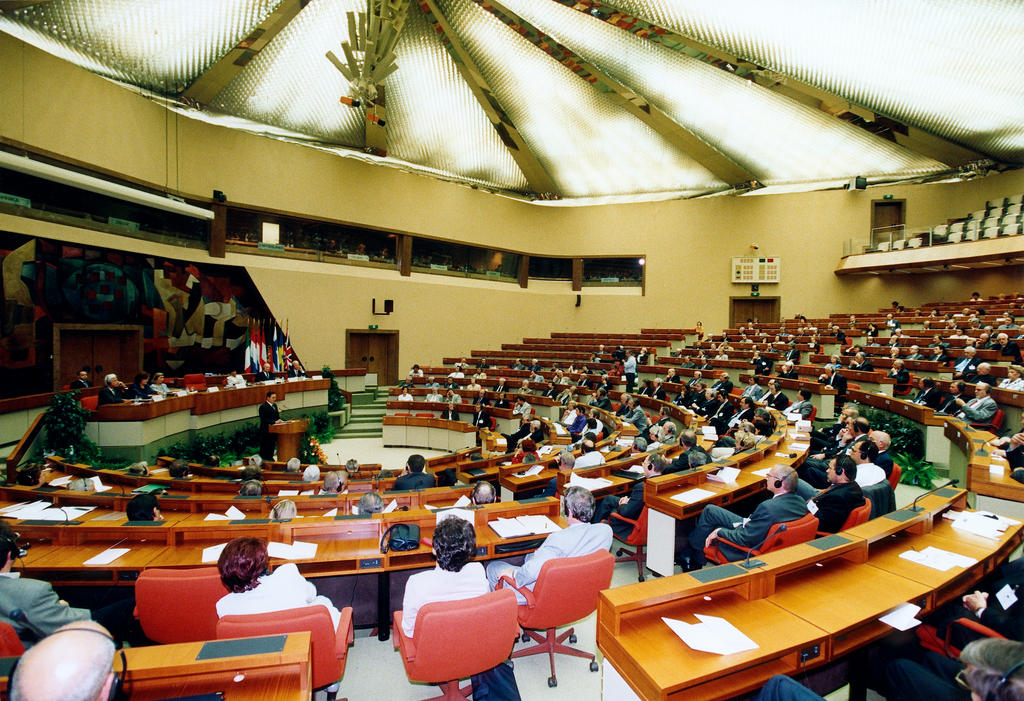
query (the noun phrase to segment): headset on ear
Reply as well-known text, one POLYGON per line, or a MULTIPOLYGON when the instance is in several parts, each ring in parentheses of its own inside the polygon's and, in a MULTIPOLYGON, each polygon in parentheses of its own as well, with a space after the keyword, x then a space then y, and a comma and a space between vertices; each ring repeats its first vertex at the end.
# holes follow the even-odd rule
POLYGON ((783 484, 783 480, 779 479, 774 480, 774 486, 777 490, 778 489, 782 488, 783 484))
POLYGON ((838 476, 842 476, 844 473, 844 469, 841 465, 837 464, 836 464, 834 468, 834 473, 838 478, 838 476))
POLYGON ((1010 684, 1012 675, 1024 666, 1024 660, 1012 666, 1005 672, 996 685, 986 694, 985 701, 998 701, 1004 688, 1010 684))

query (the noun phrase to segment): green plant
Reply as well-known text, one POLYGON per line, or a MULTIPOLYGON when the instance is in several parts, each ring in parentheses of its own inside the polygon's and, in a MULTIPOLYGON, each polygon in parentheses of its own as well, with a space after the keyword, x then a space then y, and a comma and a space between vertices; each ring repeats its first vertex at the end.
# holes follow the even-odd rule
POLYGON ((889 412, 871 407, 858 405, 859 414, 868 419, 872 430, 882 431, 888 434, 891 440, 890 453, 901 453, 919 459, 924 457, 924 440, 922 431, 916 424, 905 418, 889 412))
POLYGON ((894 452, 892 456, 895 463, 901 467, 900 483, 912 485, 927 489, 931 489, 937 476, 933 469, 932 464, 921 457, 898 452, 894 452))
POLYGON ((323 366, 322 371, 323 378, 330 380, 330 385, 328 391, 328 411, 340 411, 345 403, 345 399, 329 366, 323 366))
POLYGON ((79 391, 54 393, 50 406, 45 415, 43 423, 45 434, 43 441, 43 449, 45 453, 54 453, 77 461, 91 463, 99 459, 101 454, 99 449, 85 434, 86 424, 91 416, 91 412, 81 407, 78 399, 79 391))

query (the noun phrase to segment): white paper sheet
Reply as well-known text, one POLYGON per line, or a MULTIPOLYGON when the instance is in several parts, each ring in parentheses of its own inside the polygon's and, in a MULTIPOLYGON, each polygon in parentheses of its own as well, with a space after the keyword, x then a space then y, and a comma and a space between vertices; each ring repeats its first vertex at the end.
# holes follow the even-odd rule
POLYGON ((227 543, 223 543, 205 548, 202 552, 202 562, 205 563, 217 562, 223 549, 226 547, 227 543))
POLYGON ((333 517, 338 515, 338 508, 334 508, 329 510, 322 515, 325 517, 333 517))
POLYGON ((272 557, 291 560, 308 559, 315 557, 317 549, 317 543, 312 543, 299 541, 295 541, 290 545, 278 542, 272 541, 268 545, 268 554, 272 557))
POLYGON ((230 520, 230 518, 224 514, 214 513, 208 513, 204 519, 205 521, 220 520, 230 520))
POLYGON ((736 479, 741 472, 738 468, 726 466, 721 468, 716 473, 710 473, 706 476, 708 480, 723 483, 735 483, 736 479))
POLYGON ((393 499, 387 506, 383 508, 382 513, 390 513, 394 511, 398 508, 397 500, 393 499))
POLYGON ((752 474, 763 477, 767 477, 771 469, 770 467, 768 468, 764 468, 757 470, 752 471, 752 474))
POLYGON ((908 550, 900 554, 901 558, 941 571, 947 571, 954 567, 966 568, 977 563, 977 560, 955 553, 930 546, 920 551, 908 550))
POLYGON ((230 506, 225 513, 228 518, 238 520, 247 518, 246 517, 245 513, 241 511, 241 510, 234 506, 230 506))
POLYGON ((954 528, 995 540, 999 539, 1007 527, 1020 521, 1014 520, 985 511, 977 511, 973 512, 963 511, 956 514, 952 524, 954 528))
POLYGON ((579 486, 587 489, 591 491, 612 485, 613 481, 605 478, 586 478, 574 473, 570 475, 569 486, 579 486))
POLYGON ((83 565, 104 565, 109 564, 123 555, 129 552, 131 548, 110 548, 84 562, 83 565))
POLYGON ((52 480, 48 482, 48 486, 61 487, 67 485, 73 478, 73 475, 67 475, 52 480))
POLYGON ((715 493, 710 491, 699 488, 694 488, 676 495, 672 496, 671 499, 688 504, 692 504, 715 495, 715 493))
POLYGON ((286 496, 296 496, 299 494, 299 490, 283 489, 278 492, 277 496, 281 497, 286 496))
POLYGON ((97 507, 79 506, 67 506, 65 507, 53 507, 32 513, 31 518, 34 520, 43 520, 57 522, 73 521, 78 517, 88 513, 97 507))
POLYGON ((465 507, 470 506, 471 502, 468 496, 462 495, 453 505, 454 508, 461 508, 465 507))
POLYGON ((104 492, 110 490, 112 487, 102 484, 100 477, 97 475, 91 478, 95 488, 95 492, 104 492))
POLYGON ((760 646, 725 619, 708 615, 694 614, 700 622, 696 624, 690 624, 677 620, 663 617, 662 619, 690 648, 715 654, 724 655, 756 649, 760 646))
POLYGON ((50 502, 43 500, 38 500, 33 502, 14 504, 0 509, 0 512, 7 516, 20 519, 30 519, 36 517, 33 515, 43 511, 51 506, 50 502))
POLYGON ((902 631, 910 630, 918 625, 922 622, 914 617, 921 609, 920 607, 909 603, 904 603, 878 619, 880 621, 892 627, 902 631))
POLYGON ((530 533, 527 529, 514 518, 509 519, 499 518, 489 521, 489 525, 499 537, 508 538, 529 535, 530 533))
POLYGON ((541 464, 537 464, 524 471, 520 473, 516 473, 516 477, 527 477, 532 476, 538 474, 543 471, 545 466, 542 462, 541 464))

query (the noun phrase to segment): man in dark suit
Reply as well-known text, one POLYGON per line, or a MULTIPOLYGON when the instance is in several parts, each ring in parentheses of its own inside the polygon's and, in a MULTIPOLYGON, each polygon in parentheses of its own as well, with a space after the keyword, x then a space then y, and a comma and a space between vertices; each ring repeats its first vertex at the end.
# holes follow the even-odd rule
POLYGON ((684 471, 689 469, 688 457, 691 452, 699 452, 707 455, 706 450, 699 445, 696 432, 691 429, 685 429, 680 432, 678 440, 679 445, 684 451, 678 455, 675 460, 665 468, 664 473, 670 473, 684 471))
POLYGON ((943 398, 941 390, 935 386, 935 379, 928 377, 922 377, 919 381, 919 390, 914 398, 913 402, 919 405, 923 405, 937 410, 943 398))
POLYGON ((860 487, 856 482, 857 465, 849 456, 841 455, 831 461, 827 471, 828 487, 811 499, 809 509, 819 520, 819 530, 831 533, 835 533, 839 531, 853 510, 864 505, 865 501, 860 487))
POLYGON ((88 377, 89 373, 87 368, 84 368, 79 371, 77 378, 69 383, 69 389, 81 389, 88 388, 90 385, 88 377))
POLYGON ((875 444, 878 449, 878 454, 873 462, 884 471, 887 479, 891 473, 893 468, 893 460, 888 451, 891 444, 891 438, 889 434, 883 431, 872 430, 869 434, 869 439, 875 444))
POLYGON ((254 375, 254 382, 262 382, 274 380, 275 378, 273 373, 271 364, 265 361, 262 365, 262 370, 254 375))
POLYGON ((797 347, 795 341, 791 346, 791 347, 786 353, 784 359, 786 361, 792 362, 794 364, 799 364, 801 357, 801 351, 797 347))
POLYGON ((621 540, 625 540, 633 530, 632 524, 612 517, 613 513, 635 520, 639 517, 644 505, 644 485, 647 478, 655 477, 663 474, 666 466, 665 458, 659 454, 653 453, 647 455, 642 464, 644 472, 644 479, 639 479, 635 481, 629 494, 621 497, 614 495, 605 496, 598 506, 592 522, 608 521, 612 528, 614 534, 621 540))
POLYGON ((611 411, 612 407, 611 401, 607 396, 607 392, 604 387, 600 387, 597 391, 594 399, 589 404, 605 411, 611 411))
POLYGON ((953 379, 964 379, 970 376, 975 372, 980 361, 976 356, 976 349, 972 346, 968 346, 964 348, 964 356, 955 360, 953 364, 954 372, 953 379))
POLYGON ((487 410, 487 400, 482 400, 477 407, 473 417, 473 424, 478 430, 491 428, 490 414, 487 410))
POLYGON ((782 411, 786 409, 790 403, 789 399, 781 390, 776 380, 772 379, 767 382, 768 392, 760 398, 760 404, 782 411))
POLYGON ((424 471, 425 465, 425 459, 422 455, 414 454, 408 458, 407 463, 403 472, 396 480, 393 488, 395 491, 408 490, 414 490, 430 488, 436 485, 435 478, 424 471))
POLYGON ((115 404, 124 401, 124 395, 126 388, 123 382, 119 380, 116 374, 111 373, 105 376, 105 386, 100 390, 98 398, 98 405, 115 404))
POLYGON ((722 391, 727 398, 734 386, 729 377, 728 373, 724 371, 719 373, 717 381, 711 386, 711 389, 717 391, 722 391))
MULTIPOLYGON (((808 513, 806 502, 794 492, 798 481, 797 472, 788 466, 776 465, 771 468, 766 478, 768 491, 772 494, 771 498, 759 504, 748 520, 716 505, 705 506, 693 531, 689 534, 686 546, 680 554, 686 571, 702 568, 705 561, 703 549, 720 538, 748 548, 754 548, 764 541, 772 524, 797 520, 808 513)), ((745 552, 720 543, 720 548, 725 557, 734 561, 747 557, 745 552)))
POLYGON ((849 367, 850 370, 857 371, 869 372, 874 370, 872 363, 868 360, 863 352, 858 352, 855 356, 849 367))
POLYGON ((941 414, 955 414, 960 411, 960 405, 957 400, 961 399, 963 394, 965 385, 962 381, 956 380, 949 384, 949 391, 941 400, 936 408, 936 413, 941 414))
POLYGON ((728 430, 728 423, 730 419, 735 412, 735 408, 722 391, 719 390, 715 392, 714 405, 714 409, 710 404, 706 410, 706 415, 708 419, 708 423, 716 428, 716 432, 720 435, 724 435, 728 430))
POLYGON ((652 398, 664 401, 667 400, 667 393, 662 386, 662 382, 660 378, 654 378, 652 384, 652 391, 650 395, 652 398))
POLYGON ((787 360, 781 367, 778 376, 781 379, 799 379, 799 375, 794 365, 794 361, 787 360))
POLYGON ((269 391, 266 395, 266 401, 260 405, 258 412, 260 423, 258 434, 259 438, 259 455, 265 460, 273 460, 276 446, 276 440, 274 435, 270 433, 269 427, 274 424, 280 422, 280 414, 276 402, 277 396, 275 391, 269 391))
POLYGON ((755 350, 752 358, 750 362, 754 369, 754 374, 762 376, 771 374, 773 368, 774 362, 771 360, 760 356, 760 352, 755 350))
POLYGON ((827 386, 836 390, 838 399, 844 398, 847 393, 847 380, 839 373, 837 369, 830 366, 826 366, 827 372, 823 381, 827 386))

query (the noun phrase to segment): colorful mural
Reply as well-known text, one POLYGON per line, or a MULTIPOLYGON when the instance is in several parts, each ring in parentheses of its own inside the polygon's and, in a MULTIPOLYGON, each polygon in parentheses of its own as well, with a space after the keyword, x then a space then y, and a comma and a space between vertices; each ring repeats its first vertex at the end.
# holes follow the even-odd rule
POLYGON ((270 316, 262 297, 243 268, 192 263, 107 249, 70 245, 59 242, 0 232, 0 254, 3 289, 0 343, 0 396, 49 391, 52 387, 52 325, 58 323, 117 324, 141 325, 144 330, 144 367, 151 372, 158 370, 176 375, 186 372, 215 372, 242 368, 250 322, 270 316))

